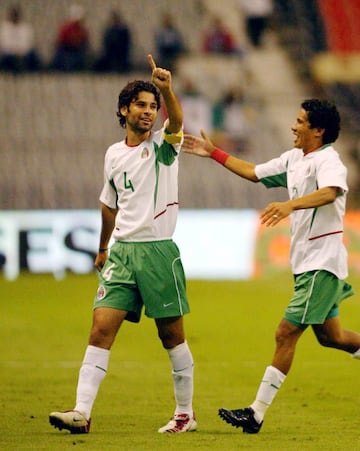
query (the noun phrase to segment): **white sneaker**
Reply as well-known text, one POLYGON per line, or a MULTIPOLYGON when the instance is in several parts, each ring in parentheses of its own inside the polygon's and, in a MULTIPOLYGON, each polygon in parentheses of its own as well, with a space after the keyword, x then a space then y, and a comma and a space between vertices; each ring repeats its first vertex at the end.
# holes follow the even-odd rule
POLYGON ((158 431, 160 433, 176 433, 191 432, 197 430, 197 424, 194 413, 192 417, 187 414, 178 413, 174 415, 174 416, 165 426, 161 427, 158 431))
POLYGON ((50 424, 61 431, 63 429, 69 430, 72 434, 76 434, 89 433, 90 427, 91 419, 87 420, 84 414, 80 412, 73 410, 62 412, 52 412, 49 416, 49 420, 50 424))

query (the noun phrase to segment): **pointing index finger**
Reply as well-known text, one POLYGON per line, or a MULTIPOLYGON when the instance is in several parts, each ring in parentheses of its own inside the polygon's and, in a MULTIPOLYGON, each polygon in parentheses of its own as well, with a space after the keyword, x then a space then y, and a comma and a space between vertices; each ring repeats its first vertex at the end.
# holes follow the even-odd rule
POLYGON ((156 65, 154 60, 151 54, 149 54, 148 56, 147 54, 147 58, 149 63, 152 70, 156 69, 156 65))

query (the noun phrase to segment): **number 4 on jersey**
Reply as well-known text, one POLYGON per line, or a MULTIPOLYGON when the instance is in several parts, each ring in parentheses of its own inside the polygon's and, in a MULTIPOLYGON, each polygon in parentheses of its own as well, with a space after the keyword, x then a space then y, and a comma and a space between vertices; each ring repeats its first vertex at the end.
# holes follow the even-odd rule
POLYGON ((124 185, 125 189, 131 189, 132 192, 134 192, 134 188, 132 183, 130 179, 128 181, 127 176, 127 174, 128 173, 124 172, 124 185))

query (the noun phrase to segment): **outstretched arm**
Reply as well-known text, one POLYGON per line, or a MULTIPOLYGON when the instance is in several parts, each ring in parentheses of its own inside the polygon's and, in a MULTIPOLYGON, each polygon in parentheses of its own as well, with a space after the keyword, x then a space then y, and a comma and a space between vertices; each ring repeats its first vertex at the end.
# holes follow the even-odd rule
POLYGON ((165 69, 157 67, 153 58, 152 55, 148 55, 148 61, 152 70, 152 82, 157 86, 161 93, 165 103, 167 111, 169 123, 168 124, 167 129, 169 133, 175 133, 179 132, 182 128, 183 122, 183 114, 181 106, 174 92, 172 87, 171 72, 165 69))
POLYGON ((201 131, 201 138, 189 134, 185 134, 182 148, 184 152, 203 157, 209 157, 215 160, 221 164, 227 169, 245 179, 255 182, 259 181, 255 173, 255 164, 235 157, 215 147, 215 146, 202 129, 201 131))

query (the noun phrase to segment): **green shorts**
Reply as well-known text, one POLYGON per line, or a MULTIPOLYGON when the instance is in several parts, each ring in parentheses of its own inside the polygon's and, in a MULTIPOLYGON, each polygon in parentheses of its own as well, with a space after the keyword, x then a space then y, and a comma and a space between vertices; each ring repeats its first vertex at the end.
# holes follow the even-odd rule
POLYGON ((339 279, 333 274, 324 270, 317 270, 299 274, 294 276, 295 282, 294 294, 285 312, 285 319, 299 328, 304 329, 309 325, 316 324, 322 324, 328 319, 338 316, 338 308, 340 303, 346 298, 354 294, 351 285, 339 279))
POLYGON ((184 272, 177 245, 171 239, 151 242, 115 242, 112 247, 108 258, 100 274, 100 279, 96 297, 94 301, 94 309, 101 307, 109 307, 128 311, 127 320, 134 322, 140 322, 142 307, 145 306, 145 314, 151 318, 161 318, 181 316, 189 312, 189 306, 186 294, 186 284, 184 272))

